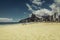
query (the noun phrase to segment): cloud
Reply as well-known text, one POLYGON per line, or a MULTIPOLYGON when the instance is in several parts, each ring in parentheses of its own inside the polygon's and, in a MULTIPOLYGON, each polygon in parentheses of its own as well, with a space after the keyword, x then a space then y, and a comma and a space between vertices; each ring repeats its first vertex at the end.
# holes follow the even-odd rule
MULTIPOLYGON (((26 6, 28 7, 28 10, 32 11, 32 13, 36 15, 36 16, 40 18, 42 16, 46 14, 49 15, 53 15, 53 11, 47 10, 49 9, 42 8, 40 7, 42 4, 43 3, 46 1, 42 1, 41 3, 41 0, 32 0, 31 3, 32 1, 32 5, 29 5, 27 2, 26 6), (36 9, 38 10, 33 10, 33 7, 36 9), (38 6, 36 6, 37 4, 38 6), (35 4, 36 4, 36 5, 35 6, 35 4), (39 5, 40 5, 40 6, 39 6, 39 5)), ((55 5, 50 5, 50 6, 52 9, 55 8, 55 5)), ((28 16, 31 17, 31 14, 28 16)))
MULTIPOLYGON (((52 15, 56 12, 58 12, 59 15, 60 13, 60 0, 53 0, 56 2, 54 3, 53 4, 49 6, 52 10, 44 9, 46 8, 41 8, 41 6, 45 1, 40 2, 42 1, 40 0, 31 0, 32 4, 33 5, 29 5, 27 2, 26 6, 28 7, 28 10, 32 11, 32 13, 36 15, 38 17, 39 17, 46 14, 47 15, 52 15), (37 10, 33 10, 33 6, 34 8, 37 10)), ((29 18, 31 15, 30 13, 29 18)))
POLYGON ((32 3, 32 5, 31 5, 27 3, 26 4, 27 8, 28 6, 28 10, 32 12, 35 11, 34 8, 36 9, 40 9, 41 7, 40 6, 46 1, 36 0, 30 0, 32 3), (39 7, 38 8, 38 6, 39 6, 39 7))
POLYGON ((52 8, 53 13, 58 12, 58 15, 60 15, 60 3, 58 1, 60 0, 53 0, 56 2, 51 5, 50 6, 51 10, 52 8))
POLYGON ((15 21, 11 18, 0 18, 0 22, 13 22, 15 21))
POLYGON ((54 2, 51 6, 50 4, 50 8, 52 9, 55 9, 56 5, 54 2))
POLYGON ((57 6, 57 10, 60 15, 60 0, 54 0, 57 6))
POLYGON ((60 0, 54 0, 55 2, 56 3, 60 5, 60 0))
POLYGON ((43 3, 39 1, 41 0, 34 0, 31 2, 37 5, 41 5, 43 3))
POLYGON ((43 16, 45 14, 50 15, 54 15, 51 13, 53 12, 49 10, 44 8, 45 9, 41 9, 33 12, 33 14, 34 14, 38 17, 43 16))
MULTIPOLYGON (((43 8, 44 9, 41 9, 31 12, 36 15, 36 17, 40 18, 41 16, 46 15, 46 16, 49 15, 53 15, 53 11, 51 11, 47 9, 43 8)), ((29 16, 30 18, 32 14, 29 14, 29 16)))
POLYGON ((45 1, 40 2, 42 1, 40 0, 32 0, 32 3, 38 5, 38 6, 43 4, 45 1))
POLYGON ((32 4, 32 8, 33 6, 36 10, 37 9, 39 8, 37 6, 32 4))
POLYGON ((33 11, 32 7, 27 3, 26 4, 27 8, 28 6, 28 10, 33 11))
POLYGON ((32 14, 29 14, 29 16, 30 18, 32 14))
POLYGON ((51 8, 53 12, 57 12, 57 8, 58 9, 56 4, 54 2, 53 4, 49 6, 51 8))

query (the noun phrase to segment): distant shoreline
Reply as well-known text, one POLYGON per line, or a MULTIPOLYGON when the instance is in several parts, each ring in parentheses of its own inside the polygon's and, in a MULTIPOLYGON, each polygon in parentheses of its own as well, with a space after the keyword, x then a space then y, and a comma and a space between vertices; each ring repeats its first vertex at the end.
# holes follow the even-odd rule
POLYGON ((24 23, 14 22, 0 22, 0 25, 9 24, 32 24, 37 23, 41 23, 48 24, 46 23, 50 24, 48 23, 55 24, 55 23, 58 24, 56 23, 60 24, 60 22, 28 22, 24 23))

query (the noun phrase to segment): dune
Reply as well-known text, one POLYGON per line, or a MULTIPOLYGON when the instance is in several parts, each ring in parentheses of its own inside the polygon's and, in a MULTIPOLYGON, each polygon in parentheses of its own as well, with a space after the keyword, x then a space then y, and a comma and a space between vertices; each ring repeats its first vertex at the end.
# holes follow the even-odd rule
POLYGON ((4 25, 0 25, 0 40, 60 40, 60 23, 27 23, 25 24, 12 24, 4 25))

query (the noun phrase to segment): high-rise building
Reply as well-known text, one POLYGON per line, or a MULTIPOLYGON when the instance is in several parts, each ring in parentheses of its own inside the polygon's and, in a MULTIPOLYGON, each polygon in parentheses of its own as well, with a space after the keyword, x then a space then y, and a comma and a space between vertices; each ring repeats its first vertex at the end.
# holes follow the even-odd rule
POLYGON ((56 13, 58 12, 54 13, 53 17, 53 21, 58 21, 58 13, 56 13))

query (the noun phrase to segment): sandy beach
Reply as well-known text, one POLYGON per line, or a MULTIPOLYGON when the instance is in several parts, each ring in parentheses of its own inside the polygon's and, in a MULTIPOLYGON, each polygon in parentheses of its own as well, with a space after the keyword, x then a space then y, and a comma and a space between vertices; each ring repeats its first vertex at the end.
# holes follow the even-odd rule
POLYGON ((4 25, 0 25, 0 40, 60 40, 60 23, 28 23, 26 24, 12 24, 4 25))

